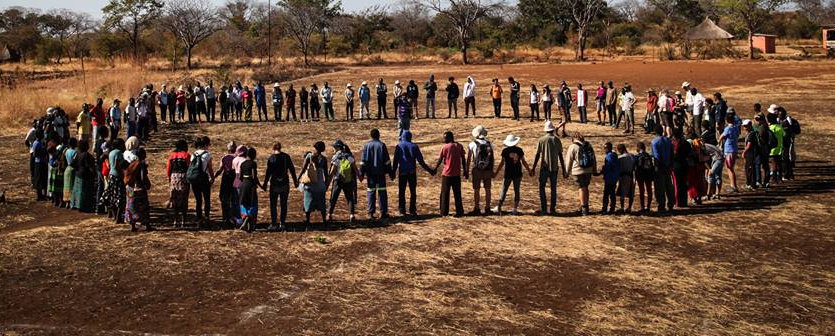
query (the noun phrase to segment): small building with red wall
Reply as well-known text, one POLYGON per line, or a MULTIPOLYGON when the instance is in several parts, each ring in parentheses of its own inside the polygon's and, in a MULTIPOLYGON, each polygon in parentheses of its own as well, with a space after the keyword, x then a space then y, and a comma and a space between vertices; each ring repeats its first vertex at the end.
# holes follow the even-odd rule
POLYGON ((764 34, 754 34, 752 37, 753 47, 760 50, 762 52, 768 54, 772 54, 776 52, 776 35, 764 34))

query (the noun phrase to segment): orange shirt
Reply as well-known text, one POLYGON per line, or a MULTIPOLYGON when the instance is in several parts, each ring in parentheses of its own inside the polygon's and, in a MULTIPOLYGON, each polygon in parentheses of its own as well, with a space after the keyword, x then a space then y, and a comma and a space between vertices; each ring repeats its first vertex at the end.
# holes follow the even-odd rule
POLYGON ((493 99, 501 99, 503 91, 500 85, 493 85, 491 91, 491 95, 493 99))

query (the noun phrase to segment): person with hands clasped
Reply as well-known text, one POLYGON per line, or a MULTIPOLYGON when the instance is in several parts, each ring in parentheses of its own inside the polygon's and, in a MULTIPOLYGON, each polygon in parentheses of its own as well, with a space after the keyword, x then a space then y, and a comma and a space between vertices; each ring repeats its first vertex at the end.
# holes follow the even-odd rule
POLYGON ((435 173, 443 162, 440 202, 440 214, 446 217, 449 213, 449 198, 451 189, 454 195, 455 209, 455 217, 463 216, 464 212, 461 194, 461 175, 463 171, 464 179, 469 179, 468 170, 466 166, 465 151, 462 145, 454 140, 454 136, 452 132, 448 131, 444 133, 444 141, 445 145, 441 149, 438 160, 433 170, 435 173))
POLYGON ((501 206, 506 198, 508 189, 512 182, 514 191, 514 203, 512 211, 512 215, 517 215, 520 201, 520 186, 522 178, 524 174, 522 169, 523 165, 526 173, 532 174, 532 171, 528 165, 524 157, 524 152, 521 148, 517 146, 521 138, 512 134, 507 136, 503 143, 505 147, 502 151, 499 165, 493 175, 495 179, 504 167, 504 180, 502 190, 498 204, 492 211, 498 215, 501 215, 501 206))

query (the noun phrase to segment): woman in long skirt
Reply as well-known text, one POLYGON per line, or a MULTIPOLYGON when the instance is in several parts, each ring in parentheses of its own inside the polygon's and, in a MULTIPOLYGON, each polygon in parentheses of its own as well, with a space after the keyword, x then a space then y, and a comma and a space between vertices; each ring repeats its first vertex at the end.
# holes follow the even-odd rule
POLYGON ((50 150, 49 171, 50 177, 48 191, 50 193, 52 204, 58 208, 64 204, 63 196, 64 172, 66 167, 64 158, 64 153, 65 147, 62 143, 62 138, 58 137, 52 145, 55 147, 50 150))
POLYGON ((166 168, 170 189, 169 206, 175 211, 174 226, 178 225, 183 226, 188 209, 189 195, 189 185, 186 179, 186 174, 189 164, 190 156, 188 152, 188 145, 185 140, 181 139, 175 143, 175 147, 169 157, 166 168))
POLYGON ((72 165, 76 157, 77 138, 70 138, 66 149, 64 152, 64 160, 66 167, 64 172, 63 195, 63 199, 64 203, 61 207, 68 208, 73 208, 71 200, 72 198, 72 191, 75 178, 74 169, 72 165))
POLYGON ((320 141, 314 144, 314 152, 306 154, 302 170, 301 170, 299 179, 302 183, 301 187, 303 191, 305 218, 305 225, 310 225, 310 216, 313 211, 318 211, 321 213, 323 224, 327 223, 326 214, 325 194, 327 189, 326 173, 328 165, 328 161, 323 154, 326 147, 324 143, 320 141))
POLYGON ((89 143, 85 140, 81 140, 79 143, 76 157, 73 163, 73 167, 75 172, 75 180, 73 184, 72 200, 73 206, 82 212, 90 213, 95 211, 95 196, 96 192, 95 187, 96 173, 94 156, 89 151, 89 143))
POLYGON ((151 187, 151 183, 148 174, 147 165, 145 161, 146 155, 145 150, 140 148, 136 151, 137 159, 131 163, 125 171, 126 204, 124 218, 131 226, 131 231, 137 231, 136 224, 140 223, 144 225, 147 231, 151 231, 150 220, 150 205, 148 197, 148 191, 151 187))
POLYGON ((47 187, 48 161, 48 155, 46 146, 44 142, 44 132, 41 130, 37 130, 35 134, 36 139, 33 143, 30 150, 34 158, 33 163, 32 185, 36 193, 37 200, 40 201, 46 200, 47 187))
POLYGON ((108 210, 108 216, 113 219, 115 223, 119 224, 123 223, 125 204, 126 203, 125 196, 126 191, 123 180, 123 169, 127 166, 124 160, 125 146, 125 141, 120 138, 116 138, 112 143, 112 148, 108 155, 108 164, 110 168, 107 174, 109 181, 102 197, 105 205, 108 210))
POLYGON ((249 232, 253 231, 257 224, 258 204, 257 188, 263 188, 258 178, 256 158, 257 153, 255 149, 251 147, 247 151, 247 158, 241 165, 241 183, 239 188, 240 200, 240 217, 239 222, 240 228, 249 232))

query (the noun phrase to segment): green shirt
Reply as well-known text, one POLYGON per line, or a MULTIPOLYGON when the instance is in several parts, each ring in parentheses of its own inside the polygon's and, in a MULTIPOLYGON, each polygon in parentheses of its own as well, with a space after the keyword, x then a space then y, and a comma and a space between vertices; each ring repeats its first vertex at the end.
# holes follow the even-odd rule
POLYGON ((777 147, 773 148, 770 152, 770 156, 778 156, 782 155, 785 132, 783 128, 780 124, 773 124, 769 126, 769 128, 777 139, 777 147))
POLYGON ((559 160, 562 154, 562 145, 560 139, 551 134, 547 134, 540 138, 539 138, 536 151, 536 155, 542 160, 542 168, 552 172, 558 171, 559 167, 559 160))

